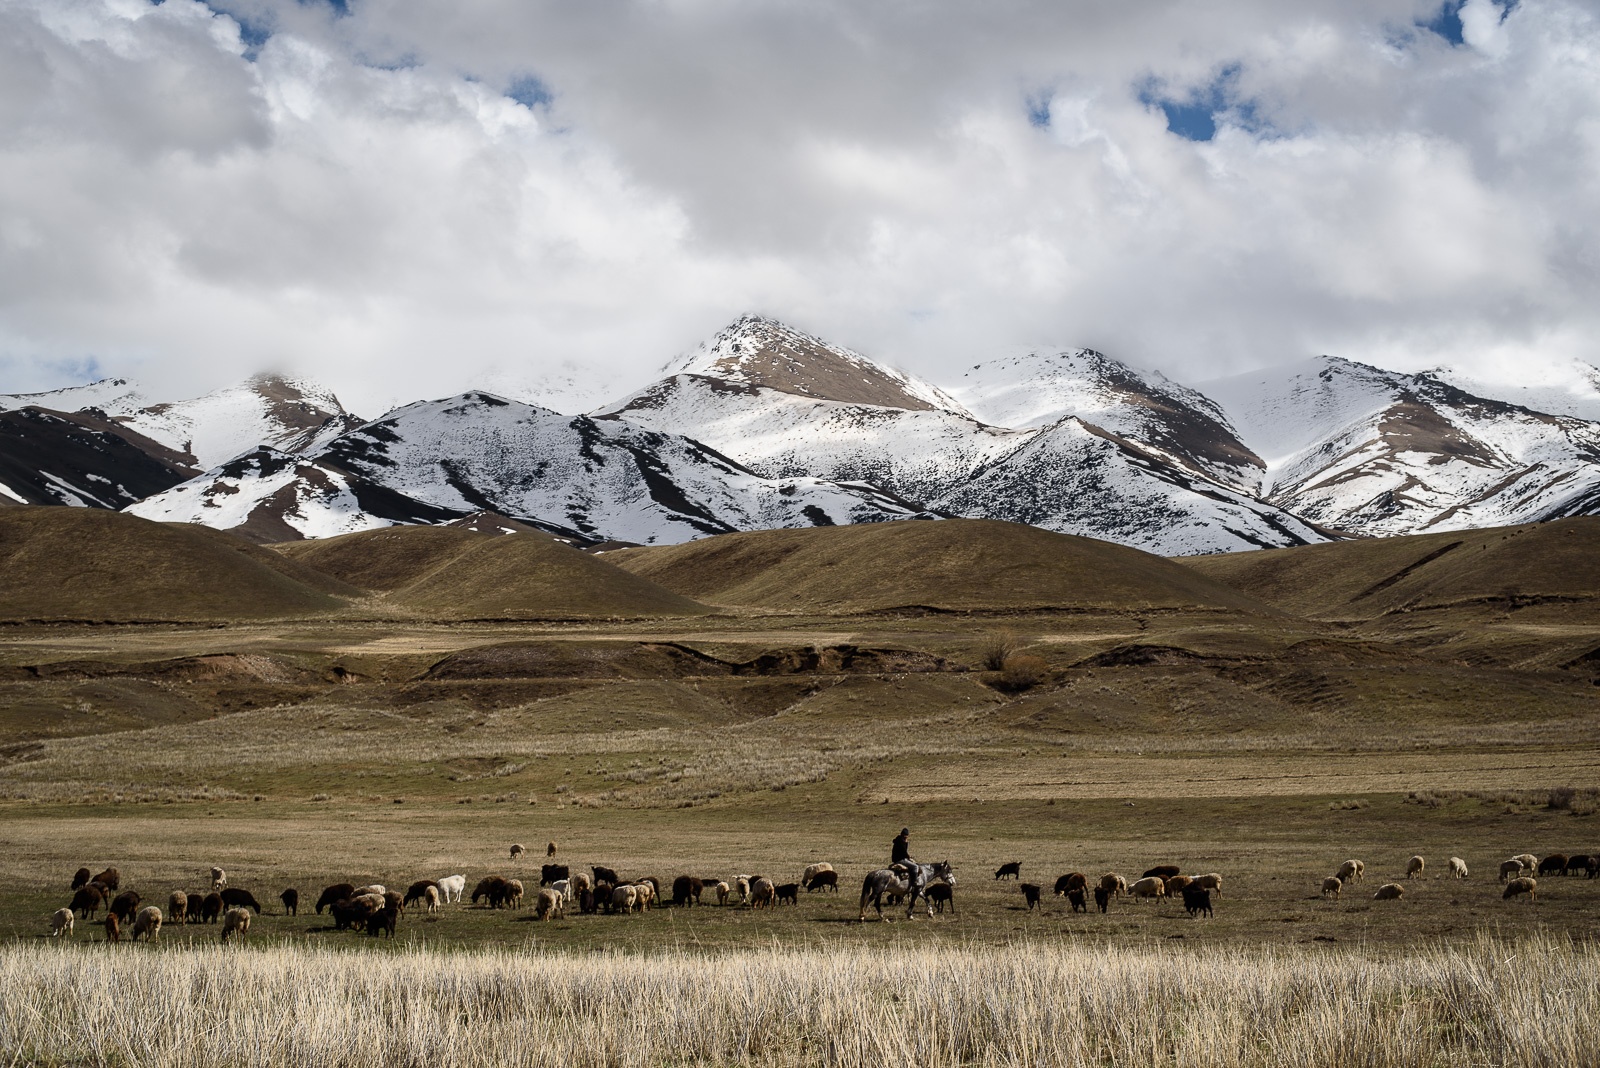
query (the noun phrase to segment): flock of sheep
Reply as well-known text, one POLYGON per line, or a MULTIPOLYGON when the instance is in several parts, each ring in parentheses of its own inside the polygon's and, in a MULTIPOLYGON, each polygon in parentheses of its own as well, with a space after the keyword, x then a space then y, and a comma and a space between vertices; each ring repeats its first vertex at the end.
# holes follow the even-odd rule
MULTIPOLYGON (((107 941, 155 939, 166 924, 221 923, 221 942, 248 934, 252 910, 259 915, 262 907, 248 890, 228 886, 225 870, 212 867, 210 891, 191 893, 174 889, 167 897, 167 914, 131 889, 121 890, 119 870, 112 866, 93 876, 85 866, 72 878, 72 902, 50 915, 51 935, 73 934, 75 919, 93 920, 103 908, 107 941)), ((604 865, 573 873, 565 864, 546 863, 540 870, 540 884, 531 902, 537 920, 561 919, 572 906, 585 914, 642 912, 664 902, 661 881, 649 876, 628 880, 604 865)), ((315 912, 329 911, 337 929, 365 930, 372 936, 394 936, 399 918, 412 905, 436 913, 443 905, 462 901, 467 876, 415 880, 403 894, 379 884, 338 883, 322 889, 315 912)), ((1102 914, 1117 895, 1138 899, 1181 897, 1190 916, 1213 915, 1212 896, 1221 894, 1222 876, 1215 872, 1188 877, 1175 865, 1157 865, 1132 882, 1111 871, 1092 883, 1083 872, 1069 872, 1056 879, 1053 893, 1068 900, 1074 912, 1087 912, 1090 892, 1102 914)), ((799 891, 838 891, 838 873, 830 863, 808 865, 796 882, 778 884, 766 876, 742 874, 729 879, 680 875, 670 884, 671 905, 697 906, 708 892, 719 905, 733 904, 759 908, 798 903, 799 891)), ((1539 874, 1600 876, 1600 855, 1553 854, 1542 859, 1522 853, 1499 864, 1504 899, 1534 895, 1539 874)), ((528 892, 521 880, 491 874, 478 882, 469 899, 495 909, 521 907, 528 892)), ((1366 875, 1363 861, 1350 858, 1320 884, 1322 896, 1335 898, 1366 875)), ((1017 879, 1028 910, 1040 907, 1043 887, 1020 881, 1021 862, 1008 862, 995 871, 995 880, 1017 879)), ((929 913, 954 907, 954 875, 925 889, 929 913)), ((1391 881, 1378 888, 1374 900, 1397 900, 1406 893, 1403 884, 1391 881)), ((288 887, 279 896, 287 916, 298 914, 299 891, 288 887)), ((1466 879, 1469 869, 1460 857, 1450 857, 1447 870, 1452 878, 1466 879)), ((1427 862, 1418 854, 1405 864, 1408 880, 1424 874, 1427 862)), ((890 889, 890 902, 897 903, 906 888, 890 889)), ((515 844, 510 853, 514 861, 527 851, 515 844)))

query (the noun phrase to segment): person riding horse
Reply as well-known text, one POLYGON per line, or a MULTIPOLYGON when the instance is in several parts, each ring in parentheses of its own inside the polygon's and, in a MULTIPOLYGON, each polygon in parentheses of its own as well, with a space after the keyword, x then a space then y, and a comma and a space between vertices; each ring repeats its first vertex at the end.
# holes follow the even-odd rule
POLYGON ((890 869, 903 872, 916 862, 909 856, 909 828, 905 826, 893 841, 891 853, 890 869))

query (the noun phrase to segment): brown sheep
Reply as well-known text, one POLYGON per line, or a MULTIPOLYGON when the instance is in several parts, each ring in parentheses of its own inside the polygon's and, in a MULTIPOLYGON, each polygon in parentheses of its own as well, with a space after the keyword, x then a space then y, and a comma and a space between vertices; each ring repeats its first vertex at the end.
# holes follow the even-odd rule
POLYGON ((104 907, 104 898, 100 889, 91 883, 79 888, 75 893, 69 906, 70 909, 79 914, 80 918, 91 919, 104 907))
POLYGON ((247 935, 251 920, 250 909, 243 907, 235 907, 227 910, 223 918, 223 923, 221 933, 221 940, 225 945, 231 934, 237 934, 242 938, 247 935))
POLYGON ((1177 875, 1164 880, 1166 895, 1170 897, 1181 896, 1184 890, 1194 884, 1194 878, 1183 875, 1177 875))
POLYGON ((1088 912, 1084 886, 1079 885, 1069 889, 1066 894, 1073 912, 1088 912))
POLYGON ((771 880, 764 877, 757 877, 750 885, 749 905, 753 908, 766 908, 773 905, 775 897, 775 888, 771 880))
POLYGON ((176 924, 185 923, 187 918, 188 896, 185 892, 174 890, 169 895, 169 902, 168 917, 170 922, 176 924))
POLYGON ((75 891, 79 889, 90 881, 92 877, 89 867, 80 867, 75 874, 69 889, 75 891))
POLYGON ((820 890, 838 893, 838 873, 831 869, 816 873, 805 885, 807 893, 820 890))
POLYGON ((1082 872, 1071 872, 1061 876, 1055 881, 1054 892, 1057 896, 1066 896, 1073 888, 1084 889, 1087 885, 1087 878, 1082 872))
POLYGON ((557 848, 556 843, 552 840, 547 843, 547 857, 555 855, 557 848))
POLYGON ((1164 880, 1179 875, 1182 868, 1177 865, 1168 864, 1155 866, 1146 871, 1140 878, 1160 878, 1164 880))
POLYGON ((320 915, 326 908, 338 902, 355 897, 355 886, 351 883, 340 883, 325 887, 320 896, 316 906, 316 913, 320 915))
POLYGON ((524 846, 520 844, 512 844, 509 851, 510 859, 514 861, 521 857, 526 851, 524 846))
POLYGON ((259 915, 262 911, 260 905, 250 892, 241 888, 229 887, 221 890, 219 896, 221 903, 229 908, 236 907, 247 907, 259 915))
POLYGON ((1541 876, 1549 874, 1564 874, 1567 861, 1566 855, 1557 853, 1546 857, 1538 863, 1537 874, 1541 876))
POLYGON ((131 934, 131 940, 137 942, 142 933, 148 941, 152 941, 158 936, 162 923, 162 914, 156 906, 147 906, 140 910, 135 919, 131 934))
POLYGON ((1028 883, 1022 883, 1019 888, 1025 900, 1026 909, 1031 910, 1040 907, 1040 899, 1042 888, 1036 884, 1028 883))
POLYGON ((1324 879, 1321 886, 1321 893, 1323 897, 1331 896, 1338 900, 1344 882, 1337 876, 1331 876, 1324 879))
POLYGON ((1112 892, 1102 885, 1094 887, 1093 891, 1096 904, 1099 912, 1103 914, 1108 911, 1109 902, 1112 896, 1112 892))
POLYGON ((831 872, 835 870, 831 864, 826 862, 819 862, 807 866, 803 871, 802 875, 798 881, 803 886, 808 885, 817 874, 824 872, 831 872))
POLYGON ((98 883, 108 891, 114 893, 118 890, 120 883, 120 876, 118 870, 114 867, 109 867, 93 878, 92 882, 98 883))
POLYGON ((1381 886, 1374 895, 1374 900, 1397 900, 1403 897, 1405 891, 1403 886, 1397 883, 1388 883, 1381 886))
POLYGON ((927 887, 926 894, 927 898, 937 913, 942 914, 947 903, 953 914, 958 914, 953 901, 953 888, 948 882, 940 881, 931 884, 927 887))
POLYGON ((126 923, 132 922, 141 902, 141 897, 137 892, 130 890, 119 893, 110 906, 110 911, 118 915, 121 922, 126 923))
POLYGON ((409 906, 425 899, 426 891, 429 887, 437 888, 439 884, 436 880, 428 879, 422 879, 414 882, 409 886, 403 897, 402 902, 403 906, 409 906))
POLYGON ((378 937, 386 933, 391 940, 395 937, 400 908, 390 905, 377 911, 367 919, 367 932, 370 936, 378 937))
POLYGON ((114 944, 121 941, 120 923, 118 917, 114 914, 108 914, 104 922, 106 933, 106 941, 114 944))
POLYGON ((1508 900, 1518 895, 1525 894, 1532 900, 1538 883, 1534 878, 1526 877, 1520 877, 1510 881, 1503 892, 1503 899, 1508 900))
POLYGON ((1109 895, 1114 896, 1122 895, 1128 893, 1128 885, 1125 879, 1117 873, 1107 872, 1100 878, 1100 886, 1106 890, 1109 895))

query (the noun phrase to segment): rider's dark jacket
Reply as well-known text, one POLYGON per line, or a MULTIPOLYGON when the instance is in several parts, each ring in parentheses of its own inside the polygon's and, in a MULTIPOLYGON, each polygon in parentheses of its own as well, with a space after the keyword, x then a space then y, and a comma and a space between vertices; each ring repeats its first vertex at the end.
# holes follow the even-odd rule
POLYGON ((897 835, 893 842, 891 858, 891 865, 909 860, 909 844, 907 835, 897 835))

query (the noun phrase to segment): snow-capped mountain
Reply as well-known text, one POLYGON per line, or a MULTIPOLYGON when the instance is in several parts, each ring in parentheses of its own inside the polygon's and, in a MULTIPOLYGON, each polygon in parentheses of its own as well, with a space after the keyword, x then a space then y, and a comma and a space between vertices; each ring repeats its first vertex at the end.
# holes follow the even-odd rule
POLYGON ((1503 401, 1536 411, 1600 422, 1600 369, 1586 361, 1576 359, 1550 365, 1517 367, 1517 381, 1510 381, 1450 368, 1438 368, 1428 371, 1425 375, 1474 395, 1503 401))
POLYGON ((1252 493, 1258 489, 1265 464, 1241 441, 1220 406, 1206 396, 1155 373, 1139 371, 1093 350, 1080 349, 1057 352, 1035 352, 988 361, 965 372, 953 393, 976 416, 989 424, 1015 428, 1046 427, 1070 416, 1154 450, 1181 467, 1237 490, 1252 493))
POLYGON ((641 428, 625 421, 571 417, 479 391, 442 400, 413 403, 338 437, 315 455, 297 460, 277 453, 242 458, 129 509, 147 518, 197 521, 224 527, 265 526, 269 514, 302 536, 318 536, 398 522, 435 522, 488 510, 584 542, 666 543, 737 530, 881 521, 915 516, 919 510, 871 486, 842 485, 809 477, 767 480, 697 442, 641 428), (362 500, 377 490, 390 495, 375 509, 362 500))
POLYGON ((32 407, 0 411, 0 501, 19 504, 62 505, 119 509, 180 482, 191 474, 184 457, 112 423, 94 408, 68 414, 32 407))
POLYGON ((1526 522, 1587 512, 1600 494, 1600 425, 1565 416, 1557 416, 1470 394, 1430 374, 1413 375, 1387 371, 1343 359, 1324 357, 1300 364, 1206 383, 1206 391, 1224 404, 1244 438, 1267 462, 1262 497, 1314 522, 1355 533, 1377 535, 1526 522))
MULTIPOLYGON (((704 442, 767 477, 812 476, 869 483, 943 513, 1019 520, 1055 530, 1116 539, 1151 551, 1171 553, 1215 552, 1326 540, 1316 529, 1248 496, 1260 470, 1212 403, 1170 383, 1150 381, 1096 353, 1060 361, 1047 356, 980 365, 964 387, 975 404, 1025 423, 1023 430, 987 425, 934 387, 919 387, 911 408, 900 390, 897 404, 848 399, 839 367, 849 368, 851 380, 880 385, 891 372, 873 373, 865 357, 832 349, 824 341, 784 328, 781 347, 773 341, 773 323, 748 317, 722 333, 680 372, 596 413, 596 420, 623 419, 704 442), (1109 428, 1069 414, 1075 407, 1101 412, 1109 428), (835 384, 827 390, 810 385, 815 379, 835 384), (808 361, 816 361, 823 371, 813 376, 808 361)), ((872 388, 864 396, 886 397, 885 389, 872 388)))

